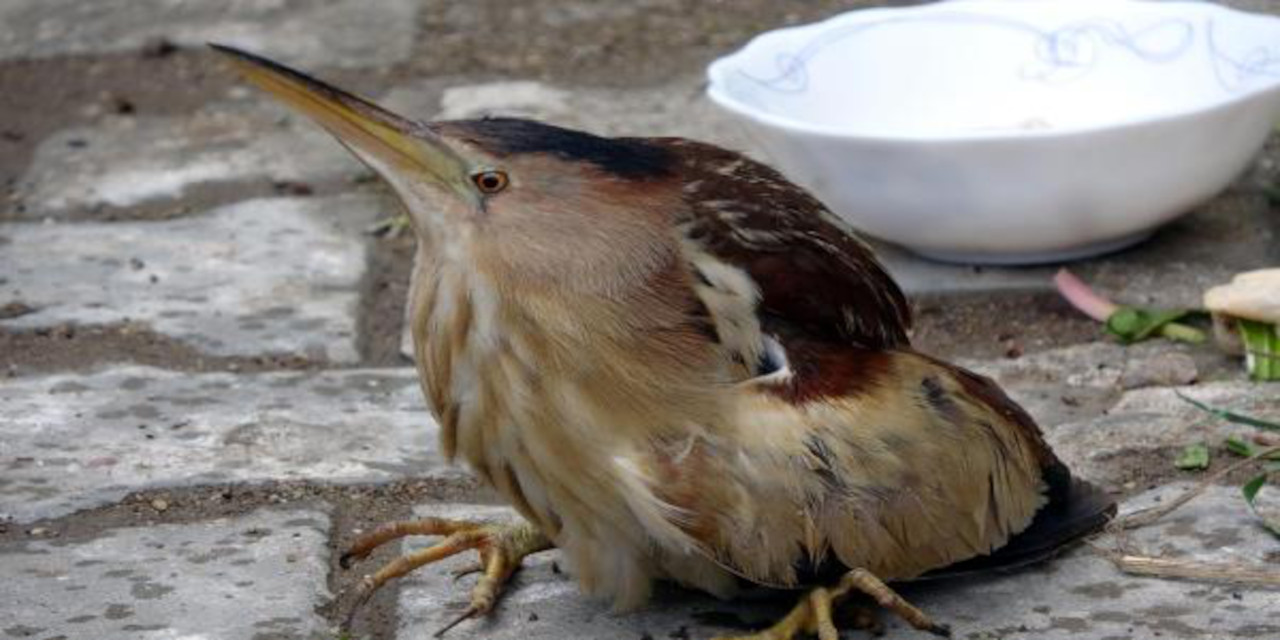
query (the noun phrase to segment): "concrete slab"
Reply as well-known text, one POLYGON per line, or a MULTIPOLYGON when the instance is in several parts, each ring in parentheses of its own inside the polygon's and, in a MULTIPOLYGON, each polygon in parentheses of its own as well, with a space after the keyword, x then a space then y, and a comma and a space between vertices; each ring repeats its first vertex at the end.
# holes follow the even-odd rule
MULTIPOLYGON (((1218 639, 1273 636, 1280 633, 1280 612, 1273 607, 1273 591, 1126 576, 1089 548, 1079 548, 1052 562, 1010 574, 906 585, 902 592, 933 616, 952 625, 957 638, 1031 640, 1069 638, 1218 639)), ((529 559, 491 619, 466 623, 453 633, 492 640, 707 638, 772 623, 794 603, 794 596, 725 603, 680 589, 663 589, 649 606, 635 613, 613 614, 605 604, 582 597, 571 577, 553 570, 555 551, 529 559)), ((1207 562, 1240 562, 1263 567, 1275 549, 1274 539, 1255 523, 1234 487, 1214 488, 1163 523, 1134 533, 1133 539, 1139 551, 1207 562)), ((465 607, 470 582, 454 583, 448 572, 473 560, 469 557, 459 557, 411 573, 401 587, 399 638, 426 638, 465 607)), ((419 515, 496 518, 506 513, 500 508, 455 505, 420 507, 419 515)), ((1135 499, 1129 509, 1177 496, 1187 485, 1174 485, 1135 499)), ((890 639, 928 637, 883 614, 890 639)))
POLYGON ((331 638, 325 621, 314 609, 330 597, 326 586, 328 514, 318 510, 260 511, 236 518, 190 524, 118 529, 85 541, 34 540, 0 545, 0 599, 4 604, 2 630, 7 638, 80 638, 146 640, 189 638, 238 640, 277 638, 316 639, 331 638))
POLYGON ((305 479, 321 482, 383 481, 407 477, 452 476, 463 472, 444 465, 437 449, 437 425, 425 409, 415 374, 411 369, 238 374, 188 374, 143 367, 123 367, 86 375, 69 374, 7 380, 0 388, 0 467, 0 517, 24 521, 61 515, 115 501, 131 491, 162 486, 196 486, 210 483, 305 479))
POLYGON ((0 5, 0 59, 41 58, 60 56, 128 52, 160 38, 183 46, 202 47, 209 41, 237 45, 265 55, 312 67, 369 67, 390 65, 406 59, 412 50, 419 4, 414 0, 391 0, 369 3, 358 0, 239 0, 225 4, 185 0, 101 0, 87 3, 76 0, 9 0, 0 5))
POLYGON ((56 217, 67 212, 107 206, 128 207, 150 201, 179 199, 195 185, 244 182, 261 184, 287 182, 318 184, 345 182, 364 168, 318 127, 286 113, 281 107, 258 100, 217 102, 186 117, 110 117, 93 126, 62 130, 42 142, 19 186, 19 197, 25 205, 24 218, 33 219, 56 217))
MULTIPOLYGON (((1157 387, 1137 389, 1124 393, 1104 415, 1062 424, 1045 424, 1050 445, 1082 475, 1104 481, 1114 478, 1122 466, 1116 462, 1137 454, 1180 448, 1199 442, 1217 446, 1230 436, 1247 438, 1258 430, 1217 420, 1177 397, 1179 393, 1207 404, 1263 418, 1280 419, 1280 396, 1262 391, 1256 383, 1241 381, 1237 382, 1217 382, 1185 387, 1157 387)), ((1167 464, 1174 464, 1171 456, 1167 464)))
MULTIPOLYGON (((1015 640, 1051 640, 1084 638, 1145 640, 1270 638, 1280 636, 1280 612, 1274 605, 1276 591, 1235 585, 1136 577, 1120 573, 1108 561, 1083 547, 1056 561, 1011 575, 922 585, 914 600, 933 615, 952 622, 959 638, 1015 640)), ((1238 564, 1264 570, 1274 570, 1275 538, 1261 528, 1246 507, 1236 487, 1216 487, 1156 525, 1132 532, 1133 552, 1197 562, 1238 564)), ((1168 501, 1191 487, 1190 483, 1177 483, 1142 495, 1126 505, 1126 511, 1168 501)), ((895 621, 887 637, 917 637, 895 621)), ((1110 541, 1104 537, 1099 543, 1106 546, 1110 541)))
POLYGON ((318 199, 260 199, 215 209, 203 215, 167 221, 100 224, 8 224, 0 231, 9 241, 0 248, 0 300, 21 302, 37 311, 0 322, 6 328, 36 328, 64 323, 103 324, 129 320, 145 322, 156 331, 217 355, 297 354, 341 363, 357 361, 356 315, 360 283, 366 268, 365 240, 355 230, 380 216, 378 200, 368 197, 342 197, 318 199))

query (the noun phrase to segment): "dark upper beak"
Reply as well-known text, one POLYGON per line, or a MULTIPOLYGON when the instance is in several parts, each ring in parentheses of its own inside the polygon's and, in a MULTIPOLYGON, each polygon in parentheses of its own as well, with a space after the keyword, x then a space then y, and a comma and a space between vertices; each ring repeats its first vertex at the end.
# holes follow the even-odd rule
POLYGON ((360 157, 393 182, 428 180, 468 201, 476 197, 470 183, 471 164, 425 126, 397 115, 371 102, 273 61, 232 47, 210 43, 212 48, 227 56, 246 78, 294 109, 316 121, 360 157))

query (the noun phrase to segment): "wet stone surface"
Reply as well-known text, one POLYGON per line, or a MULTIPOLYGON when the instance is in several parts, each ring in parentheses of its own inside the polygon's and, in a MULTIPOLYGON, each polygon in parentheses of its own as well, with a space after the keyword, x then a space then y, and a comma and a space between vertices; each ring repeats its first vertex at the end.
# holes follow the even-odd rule
MULTIPOLYGON (((1100 417, 1047 426, 1048 440, 1060 456, 1069 461, 1078 473, 1096 480, 1114 480, 1124 467, 1118 461, 1136 454, 1175 451, 1196 442, 1218 447, 1227 438, 1232 436, 1247 440, 1258 430, 1216 420, 1177 396, 1181 394, 1205 404, 1271 420, 1280 417, 1280 394, 1261 393, 1256 384, 1248 382, 1215 382, 1185 387, 1155 387, 1126 392, 1100 417)), ((1173 457, 1169 454, 1167 464, 1172 466, 1173 457)))
POLYGON ((0 255, 0 300, 20 302, 35 311, 0 321, 0 327, 27 329, 63 324, 108 324, 129 320, 147 323, 156 331, 217 355, 257 355, 283 351, 338 363, 357 361, 357 290, 366 266, 364 240, 352 229, 379 216, 379 201, 361 196, 322 199, 262 199, 225 206, 194 217, 161 222, 60 224, 15 223, 0 226, 0 234, 8 238, 0 255))
MULTIPOLYGON (((1110 562, 1084 546, 1055 561, 1011 575, 924 585, 912 592, 914 601, 938 618, 950 620, 959 638, 1015 640, 1086 638, 1126 638, 1137 640, 1180 638, 1230 639, 1241 638, 1270 638, 1280 635, 1280 611, 1274 606, 1276 590, 1132 576, 1119 573, 1110 562)), ((1274 569, 1275 539, 1264 534, 1235 487, 1215 487, 1156 525, 1133 532, 1131 539, 1133 553, 1206 563, 1229 564, 1267 570, 1274 569)), ((1177 483, 1138 497, 1125 505, 1125 511, 1171 500, 1192 486, 1188 483, 1177 483)), ((1112 545, 1110 537, 1099 538, 1099 546, 1112 545)), ((895 621, 892 625, 896 636, 903 626, 895 621)))
POLYGON ((30 167, 18 185, 18 197, 24 204, 23 218, 42 219, 110 207, 119 209, 159 201, 177 201, 195 187, 234 183, 315 185, 344 184, 363 167, 318 127, 286 114, 283 109, 240 87, 230 93, 241 98, 214 103, 184 116, 132 116, 107 118, 95 125, 67 129, 50 136, 37 149, 30 167))
POLYGON ((114 502, 131 491, 160 486, 196 486, 216 483, 300 479, 329 483, 384 480, 459 473, 444 465, 437 452, 437 426, 424 407, 415 374, 409 370, 361 370, 240 375, 230 374, 185 374, 144 367, 123 367, 88 375, 59 375, 10 381, 0 386, 0 497, 0 517, 23 521, 64 515, 75 510, 114 502))
MULTIPOLYGON (((1129 576, 1088 547, 1080 547, 1053 561, 1010 574, 905 585, 901 592, 936 619, 952 625, 955 637, 976 640, 1016 640, 1084 638, 1125 638, 1148 640, 1175 638, 1270 638, 1280 634, 1280 611, 1273 606, 1276 591, 1129 576)), ((771 624, 794 604, 794 594, 727 603, 674 588, 660 589, 651 605, 635 613, 613 614, 607 604, 585 598, 570 576, 554 569, 555 551, 529 559, 491 619, 467 623, 455 632, 497 640, 516 639, 676 638, 706 638, 771 624)), ((1272 567, 1276 543, 1262 531, 1234 487, 1216 487, 1160 523, 1137 531, 1131 537, 1132 552, 1200 562, 1231 563, 1257 568, 1272 567)), ((472 560, 462 556, 411 573, 400 593, 401 638, 426 637, 465 608, 470 582, 454 583, 448 572, 472 560)), ((420 507, 417 515, 498 519, 509 513, 492 507, 420 507)), ((1133 499, 1123 507, 1130 510, 1166 502, 1192 485, 1180 482, 1133 499)), ((883 613, 891 638, 927 637, 883 613)), ((1097 544, 1108 547, 1113 540, 1103 536, 1097 544)))
POLYGON ((4 602, 0 638, 89 638, 115 640, 198 638, 211 640, 330 639, 327 622, 312 610, 330 596, 326 587, 328 514, 319 510, 286 510, 261 510, 241 517, 181 525, 171 524, 113 530, 90 540, 36 540, 0 545, 0 602, 4 602))
POLYGON ((288 58, 301 65, 358 67, 393 64, 407 58, 412 48, 418 3, 413 0, 383 0, 373 4, 356 0, 310 0, 283 2, 278 0, 242 0, 231 3, 189 2, 166 0, 103 0, 87 3, 76 0, 9 0, 0 5, 0 59, 37 58, 82 54, 103 54, 156 48, 161 40, 180 46, 202 47, 209 41, 246 47, 264 54, 288 58))

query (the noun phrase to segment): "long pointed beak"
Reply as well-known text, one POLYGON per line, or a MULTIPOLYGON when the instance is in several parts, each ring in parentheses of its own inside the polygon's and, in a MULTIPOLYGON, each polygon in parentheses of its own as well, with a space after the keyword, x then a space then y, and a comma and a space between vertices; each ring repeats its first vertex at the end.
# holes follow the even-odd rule
POLYGON ((227 56, 246 78, 294 109, 313 119, 374 168, 392 181, 427 179, 467 200, 476 198, 470 186, 471 165, 426 127, 395 114, 366 100, 271 60, 228 46, 210 43, 212 48, 227 56))

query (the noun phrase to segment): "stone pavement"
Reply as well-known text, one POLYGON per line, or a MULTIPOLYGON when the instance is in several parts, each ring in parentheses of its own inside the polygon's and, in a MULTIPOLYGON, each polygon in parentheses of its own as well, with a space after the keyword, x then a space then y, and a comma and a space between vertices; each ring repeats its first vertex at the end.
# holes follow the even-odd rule
MULTIPOLYGON (((207 39, 239 44, 319 73, 420 117, 520 114, 604 133, 693 136, 759 154, 727 118, 701 97, 702 65, 761 29, 827 15, 857 1, 702 3, 658 0, 630 3, 395 0, 385 2, 248 0, 234 2, 7 0, 0 7, 0 527, 0 638, 187 638, 234 639, 334 638, 353 583, 391 549, 346 572, 335 558, 355 533, 391 518, 415 514, 509 516, 464 471, 444 464, 411 367, 398 348, 411 245, 405 238, 372 237, 363 230, 396 210, 384 190, 324 134, 242 85, 200 44, 207 39)), ((1175 469, 1171 460, 1188 443, 1212 444, 1215 469, 1229 462, 1222 439, 1251 432, 1206 418, 1176 395, 1280 419, 1280 393, 1244 380, 1234 363, 1208 349, 1157 342, 1124 348, 1103 338, 1048 291, 1052 268, 975 268, 928 263, 891 246, 882 255, 918 306, 921 346, 996 378, 1041 421, 1052 444, 1075 469, 1124 499, 1126 510, 1167 500, 1201 476, 1175 469)), ((1049 564, 1013 574, 905 586, 909 596, 969 639, 1277 638, 1280 618, 1275 589, 1126 576, 1084 546, 1049 564)), ((1280 184, 1280 139, 1230 190, 1133 250, 1072 266, 1110 296, 1142 304, 1195 304, 1203 287, 1241 269, 1280 263, 1280 215, 1263 188, 1280 184)), ((778 599, 725 603, 667 588, 643 611, 622 615, 579 595, 552 552, 531 559, 493 619, 463 624, 456 638, 704 638, 760 625, 789 605, 778 599)), ((1143 554, 1280 569, 1280 545, 1259 526, 1234 487, 1223 485, 1132 539, 1143 554)), ((375 597, 357 618, 354 637, 423 638, 463 607, 467 586, 446 576, 460 559, 414 574, 375 597)), ((887 618, 889 638, 924 637, 887 618)), ((1252 1, 1247 6, 1280 14, 1280 3, 1252 1)))
POLYGON ((313 610, 330 595, 324 581, 328 567, 324 557, 330 518, 321 510, 258 511, 235 519, 215 519, 193 524, 119 528, 89 540, 64 544, 40 540, 8 546, 0 560, 6 579, 0 589, 6 611, 3 632, 8 637, 109 638, 113 637, 328 638, 328 623, 313 610))

